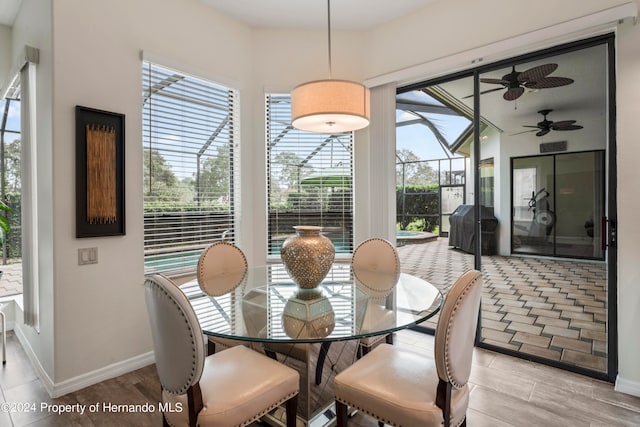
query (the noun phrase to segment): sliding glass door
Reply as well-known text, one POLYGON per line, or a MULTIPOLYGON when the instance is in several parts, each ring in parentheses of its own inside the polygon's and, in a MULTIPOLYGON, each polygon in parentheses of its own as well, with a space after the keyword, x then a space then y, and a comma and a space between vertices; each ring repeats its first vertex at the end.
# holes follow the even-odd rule
POLYGON ((464 198, 450 197, 456 194, 456 187, 441 187, 441 231, 446 231, 435 241, 399 248, 403 270, 422 275, 445 291, 465 268, 482 269, 483 293, 477 344, 483 347, 608 380, 616 377, 616 271, 615 220, 616 215, 615 158, 615 101, 613 35, 607 35, 529 54, 404 88, 398 93, 398 144, 406 143, 402 133, 416 124, 444 137, 455 122, 450 119, 457 114, 467 118, 466 127, 448 147, 452 155, 465 157, 472 172, 464 178, 464 198), (436 122, 427 122, 423 117, 434 112, 444 115, 436 122), (429 95, 439 101, 421 100, 429 95))

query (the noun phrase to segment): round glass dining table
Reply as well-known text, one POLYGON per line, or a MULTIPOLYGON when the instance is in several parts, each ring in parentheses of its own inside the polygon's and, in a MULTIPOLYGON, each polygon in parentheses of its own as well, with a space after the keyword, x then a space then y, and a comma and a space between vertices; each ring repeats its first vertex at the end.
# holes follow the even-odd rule
POLYGON ((277 343, 307 343, 358 339, 378 335, 383 335, 419 324, 437 313, 444 298, 437 288, 423 279, 404 273, 395 274, 369 270, 353 271, 350 264, 335 263, 321 284, 314 290, 300 289, 288 275, 282 264, 272 264, 249 268, 244 276, 227 272, 220 280, 239 280, 240 284, 232 291, 218 296, 210 296, 203 293, 195 279, 179 286, 192 303, 204 334, 216 337, 246 341, 277 343))
MULTIPOLYGON (((231 289, 238 282, 234 290, 213 296, 204 293, 195 279, 180 285, 194 308, 204 334, 216 338, 231 339, 261 350, 300 372, 300 390, 297 416, 303 425, 312 427, 331 425, 335 421, 333 409, 333 376, 353 363, 356 357, 360 340, 365 337, 382 336, 423 322, 436 314, 442 305, 443 297, 437 288, 423 279, 408 274, 366 270, 354 270, 350 264, 335 263, 319 287, 312 290, 300 289, 289 276, 282 264, 270 264, 245 270, 226 272, 217 277, 208 277, 209 281, 218 281, 223 289, 231 289)), ((262 418, 265 423, 276 426, 283 425, 281 412, 275 411, 262 418)))

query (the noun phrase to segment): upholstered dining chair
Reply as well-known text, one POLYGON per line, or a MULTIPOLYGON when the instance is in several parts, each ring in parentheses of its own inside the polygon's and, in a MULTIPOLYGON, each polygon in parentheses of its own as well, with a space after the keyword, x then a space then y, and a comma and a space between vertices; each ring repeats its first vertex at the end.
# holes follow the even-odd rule
POLYGON ((449 291, 445 299, 436 328, 434 358, 409 350, 400 349, 383 343, 335 377, 334 391, 335 395, 338 427, 347 426, 347 407, 351 406, 376 418, 381 422, 397 426, 457 426, 466 425, 466 414, 469 398, 468 379, 470 374, 475 333, 481 294, 481 273, 475 270, 469 270, 461 275, 449 291))
MULTIPOLYGON (((366 288, 383 295, 392 289, 397 282, 400 271, 400 263, 398 254, 395 248, 389 241, 379 238, 370 238, 360 243, 354 251, 351 261, 352 269, 356 280, 366 288)), ((384 323, 391 312, 378 305, 370 304, 365 314, 360 330, 364 332, 374 327, 374 323, 384 323)), ((388 344, 392 344, 394 335, 388 334, 364 338, 359 341, 358 356, 364 355, 378 343, 385 339, 388 344)))
POLYGON ((287 427, 295 427, 299 384, 299 376, 296 371, 246 347, 236 346, 206 357, 204 342, 197 317, 187 297, 169 278, 158 274, 145 277, 145 297, 151 326, 156 366, 162 389, 162 401, 173 409, 182 407, 183 411, 168 411, 163 414, 163 426, 246 426, 286 401, 287 427))
MULTIPOLYGON (((234 244, 224 241, 220 241, 212 244, 205 249, 200 256, 197 267, 197 281, 202 291, 209 296, 219 296, 231 292, 244 281, 247 275, 248 265, 246 258, 242 250, 234 244)), ((211 354, 215 353, 217 343, 225 347, 231 347, 237 345, 246 345, 241 341, 209 336, 208 339, 208 353, 211 354)))

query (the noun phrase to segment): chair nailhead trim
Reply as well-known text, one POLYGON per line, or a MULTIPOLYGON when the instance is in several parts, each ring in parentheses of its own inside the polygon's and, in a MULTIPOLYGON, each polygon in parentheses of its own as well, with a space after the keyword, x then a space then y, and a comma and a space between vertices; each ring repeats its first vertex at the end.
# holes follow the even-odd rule
MULTIPOLYGON (((379 415, 365 409, 344 399, 336 399, 347 406, 357 409, 359 411, 363 412, 372 417, 386 424, 396 427, 404 427, 403 425, 394 423, 394 422, 379 415)), ((461 421, 453 427, 459 427, 465 419, 467 417, 463 417, 461 421)), ((444 425, 443 421, 440 425, 444 425)))
MULTIPOLYGON (((454 317, 459 307, 461 302, 472 287, 481 277, 479 273, 474 280, 468 283, 461 294, 457 299, 451 314, 452 319, 454 317)), ((453 380, 451 370, 451 366, 449 356, 449 352, 445 350, 445 364, 447 376, 448 380, 454 388, 458 389, 462 388, 466 384, 461 384, 453 380)), ((445 349, 448 349, 448 345, 451 333, 451 321, 447 326, 446 336, 445 349)))
POLYGON ((270 406, 264 410, 260 413, 253 417, 244 421, 236 427, 243 427, 248 425, 259 419, 268 413, 272 410, 288 400, 298 394, 298 391, 297 391, 284 396, 274 404, 270 406))
MULTIPOLYGON (((196 368, 197 359, 196 350, 196 344, 192 333, 190 333, 192 356, 192 361, 191 372, 188 379, 188 383, 184 385, 180 388, 176 390, 168 390, 163 386, 164 389, 171 393, 180 395, 186 393, 189 387, 194 383, 196 368)), ((169 294, 166 290, 152 279, 147 279, 153 286, 159 290, 176 306, 186 325, 189 326, 187 318, 184 312, 178 303, 173 296, 169 294)))

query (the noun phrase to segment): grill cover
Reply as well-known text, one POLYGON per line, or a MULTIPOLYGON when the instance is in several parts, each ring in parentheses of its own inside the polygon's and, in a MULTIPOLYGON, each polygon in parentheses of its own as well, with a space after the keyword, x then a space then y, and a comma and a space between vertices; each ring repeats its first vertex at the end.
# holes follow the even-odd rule
MULTIPOLYGON (((456 247, 468 253, 475 253, 474 209, 474 205, 459 205, 450 216, 449 246, 456 247)), ((482 255, 492 255, 496 253, 496 232, 498 224, 498 220, 493 213, 493 207, 481 206, 482 255)))

